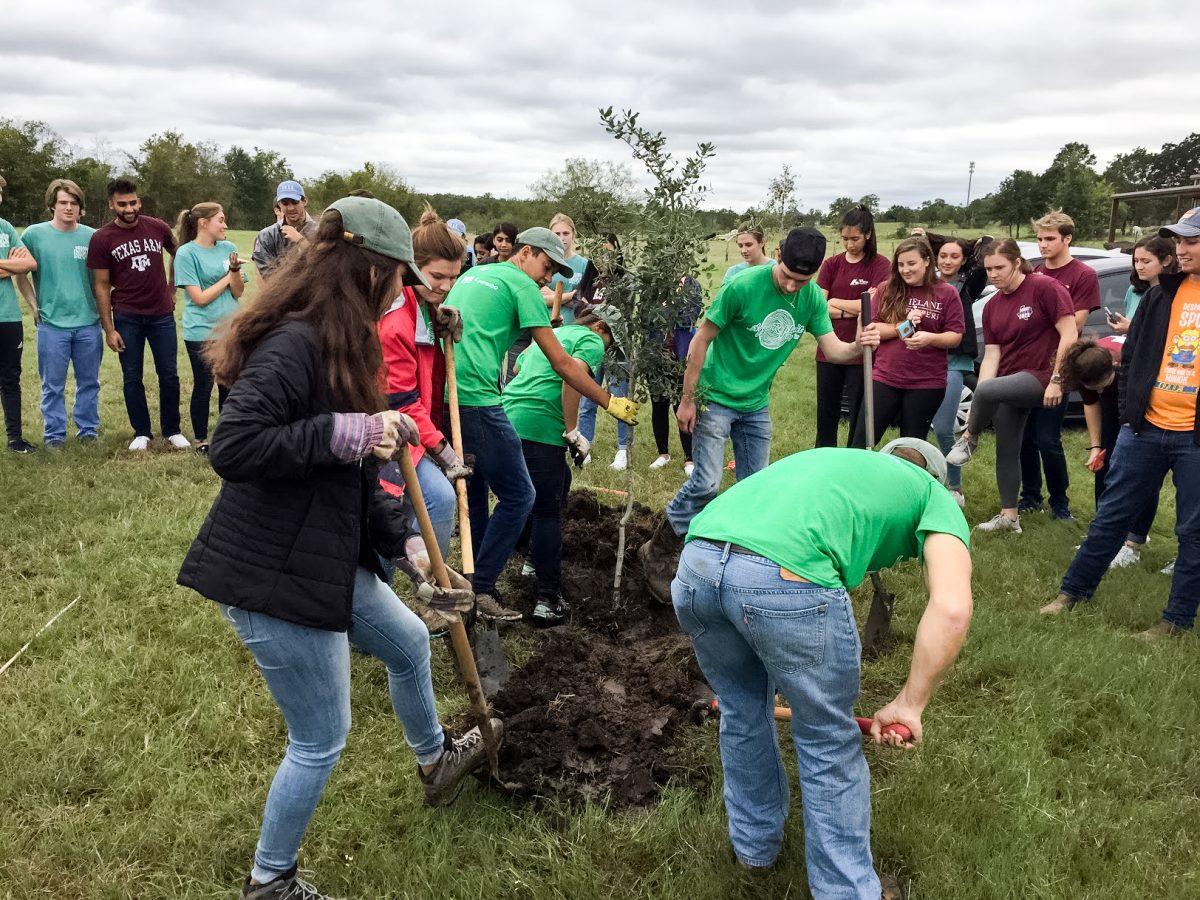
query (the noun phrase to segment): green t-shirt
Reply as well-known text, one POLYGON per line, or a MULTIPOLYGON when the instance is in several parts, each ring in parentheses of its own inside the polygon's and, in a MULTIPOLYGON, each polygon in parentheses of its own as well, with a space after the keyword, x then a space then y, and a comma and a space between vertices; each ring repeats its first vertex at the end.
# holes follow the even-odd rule
MULTIPOLYGON (((22 318, 14 278, 10 277, 0 278, 0 322, 20 322, 22 318)), ((24 246, 14 227, 6 220, 0 217, 0 259, 7 259, 11 251, 24 246)))
POLYGON ((926 533, 951 533, 969 547, 969 528, 951 493, 926 472, 898 457, 858 449, 822 448, 789 455, 726 490, 692 520, 687 538, 736 543, 823 587, 854 589, 868 572, 885 569, 904 558, 921 557, 926 533))
POLYGON ((737 411, 754 411, 767 406, 770 388, 776 374, 806 330, 817 337, 833 331, 824 297, 814 278, 794 295, 780 293, 773 279, 774 265, 750 268, 720 289, 704 317, 721 331, 709 346, 700 378, 702 396, 707 400, 737 411))
POLYGON ((550 327, 549 311, 537 283, 510 262, 471 268, 459 278, 447 296, 445 303, 460 310, 464 324, 462 339, 456 346, 456 365, 460 404, 466 407, 500 406, 499 376, 505 355, 523 328, 550 327))
MULTIPOLYGON (((535 343, 521 353, 517 360, 518 374, 506 386, 502 396, 505 413, 519 437, 526 440, 563 447, 564 418, 561 401, 563 381, 553 370, 548 359, 535 343)), ((553 332, 568 355, 582 360, 595 375, 604 356, 604 346, 602 338, 586 326, 564 325, 553 332)))
POLYGON ((22 241, 39 266, 32 274, 43 325, 62 330, 81 328, 96 324, 99 318, 87 266, 87 251, 89 242, 96 229, 80 224, 72 231, 59 231, 48 221, 28 226, 22 236, 22 241))
MULTIPOLYGON (((728 283, 740 274, 748 269, 756 267, 748 262, 744 261, 729 267, 724 274, 722 284, 728 283)), ((773 265, 774 261, 769 259, 767 262, 759 265, 773 265)))
MULTIPOLYGON (((212 247, 205 247, 192 240, 179 248, 174 257, 174 277, 176 287, 197 286, 203 291, 220 281, 228 272, 230 254, 236 251, 236 245, 229 241, 219 241, 212 247)), ((203 306, 196 305, 190 298, 186 299, 182 318, 183 336, 186 341, 204 341, 210 338, 214 327, 237 310, 238 302, 228 287, 210 303, 203 306)), ((242 276, 248 276, 248 267, 242 266, 242 276)))
MULTIPOLYGON (((553 291, 557 284, 562 283, 564 294, 575 291, 579 288, 589 260, 581 255, 576 254, 564 260, 572 269, 574 273, 572 277, 567 278, 558 273, 553 275, 547 286, 553 291)), ((575 319, 575 312, 564 303, 560 311, 563 321, 563 325, 572 325, 575 319)))

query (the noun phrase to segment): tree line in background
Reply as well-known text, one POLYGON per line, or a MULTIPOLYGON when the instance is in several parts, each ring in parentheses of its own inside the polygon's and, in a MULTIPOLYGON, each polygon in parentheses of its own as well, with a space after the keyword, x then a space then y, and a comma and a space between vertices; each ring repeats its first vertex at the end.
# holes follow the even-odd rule
MULTIPOLYGON (((133 152, 80 151, 42 122, 0 119, 0 172, 8 182, 2 213, 20 226, 45 219, 44 191, 52 179, 65 176, 79 183, 89 201, 84 221, 95 226, 106 220, 105 183, 118 174, 136 179, 147 212, 172 221, 180 209, 203 200, 221 202, 232 228, 257 229, 273 221, 272 205, 276 183, 296 176, 285 158, 275 151, 234 146, 222 152, 213 142, 189 142, 176 130, 150 136, 133 152)), ((883 209, 878 195, 837 198, 828 208, 803 210, 795 189, 798 176, 787 166, 770 182, 764 203, 740 212, 730 209, 696 210, 700 223, 711 233, 725 233, 749 218, 775 231, 803 224, 836 226, 845 212, 861 202, 885 222, 939 226, 982 226, 993 222, 1016 234, 1048 209, 1061 207, 1073 216, 1082 235, 1098 235, 1107 224, 1112 193, 1190 184, 1200 169, 1200 131, 1153 151, 1140 147, 1116 156, 1102 172, 1088 144, 1072 142, 1060 149, 1044 172, 1016 169, 991 193, 962 206, 937 198, 912 207, 895 204, 883 209)), ((418 194, 393 167, 368 161, 354 171, 328 171, 315 178, 301 178, 314 211, 355 189, 367 189, 415 222, 426 199, 445 217, 461 218, 472 232, 487 232, 499 221, 512 221, 522 227, 548 221, 556 211, 609 210, 610 221, 576 220, 581 232, 594 235, 619 230, 645 201, 627 165, 571 157, 530 185, 530 197, 517 199, 444 193, 418 194)), ((1122 232, 1131 224, 1155 224, 1167 220, 1180 209, 1176 199, 1122 202, 1118 219, 1122 232)))

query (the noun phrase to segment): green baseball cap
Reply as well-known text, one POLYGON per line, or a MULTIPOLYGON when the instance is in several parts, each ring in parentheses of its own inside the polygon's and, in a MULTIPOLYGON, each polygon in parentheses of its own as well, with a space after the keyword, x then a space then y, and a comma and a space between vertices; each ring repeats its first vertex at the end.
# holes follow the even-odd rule
POLYGON ((522 244, 542 250, 557 265, 558 273, 569 279, 576 273, 565 261, 565 247, 561 239, 546 227, 532 227, 518 234, 516 240, 516 244, 522 244))
POLYGON ((425 288, 430 286, 415 263, 411 231, 403 216, 391 206, 377 199, 357 196, 339 199, 327 208, 339 211, 342 218, 345 240, 392 259, 406 263, 410 272, 425 288))

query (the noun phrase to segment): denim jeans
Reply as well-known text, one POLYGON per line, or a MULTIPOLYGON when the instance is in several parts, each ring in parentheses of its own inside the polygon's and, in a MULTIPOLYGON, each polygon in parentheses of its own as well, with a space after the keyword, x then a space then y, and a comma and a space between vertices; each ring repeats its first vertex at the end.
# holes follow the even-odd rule
POLYGON ((144 346, 149 343, 158 379, 159 391, 159 416, 162 436, 168 437, 180 432, 180 412, 179 407, 180 387, 177 369, 178 342, 174 315, 133 315, 117 313, 114 317, 114 326, 124 342, 125 350, 119 354, 123 378, 123 395, 130 423, 136 436, 153 437, 150 417, 143 380, 144 346))
MULTIPOLYGON (((206 442, 208 437, 211 397, 214 381, 212 368, 203 355, 210 341, 184 341, 193 377, 193 385, 189 406, 189 413, 194 436, 198 442, 206 442)), ((229 393, 229 388, 218 385, 218 416, 222 410, 229 393)))
POLYGON ((76 385, 72 415, 79 437, 94 437, 98 435, 100 423, 98 402, 99 392, 99 371, 105 344, 100 326, 96 324, 74 329, 59 329, 44 324, 37 326, 38 369, 41 382, 41 411, 45 422, 44 440, 48 442, 65 442, 67 421, 65 400, 68 366, 73 367, 76 385))
POLYGON ((534 489, 525 463, 520 440, 501 406, 464 407, 460 410, 463 452, 475 456, 474 473, 468 480, 468 497, 472 535, 475 551, 473 586, 476 593, 491 593, 499 576, 515 547, 534 502, 534 489), (489 517, 489 490, 497 496, 496 507, 489 517))
POLYGON ((346 633, 305 627, 264 614, 222 605, 221 611, 254 658, 288 726, 288 746, 268 794, 255 858, 254 877, 262 882, 283 873, 296 862, 298 848, 330 774, 344 747, 351 721, 350 688, 350 643, 385 662, 392 706, 404 730, 405 739, 422 765, 435 762, 442 753, 444 734, 437 716, 431 680, 429 633, 423 624, 374 573, 360 567, 355 576, 351 629, 346 633))
POLYGON ((1178 432, 1162 430, 1147 423, 1139 434, 1126 425, 1121 428, 1105 490, 1086 538, 1077 552, 1060 585, 1060 592, 1079 601, 1090 599, 1137 518, 1144 508, 1148 494, 1159 490, 1167 472, 1172 472, 1176 490, 1176 532, 1179 550, 1163 620, 1183 628, 1192 628, 1200 599, 1196 587, 1200 574, 1200 448, 1195 445, 1192 431, 1178 432))
MULTIPOLYGON (((448 558, 457 509, 457 499, 454 486, 437 465, 426 451, 416 466, 416 473, 439 547, 444 558, 448 558)), ((419 531, 414 511, 411 527, 413 534, 419 531)))
POLYGON ((769 866, 780 853, 790 798, 773 716, 777 690, 794 711, 791 726, 797 758, 804 816, 806 859, 810 890, 816 898, 879 898, 881 888, 870 853, 870 777, 853 711, 859 691, 860 640, 847 592, 782 579, 779 565, 762 557, 730 552, 729 546, 696 539, 685 546, 672 588, 673 605, 682 628, 691 638, 698 663, 720 701, 720 745, 729 836, 738 859, 750 866, 769 866))
POLYGON ((1069 510, 1069 476, 1061 436, 1067 405, 1065 399, 1056 407, 1037 407, 1031 411, 1027 420, 1020 454, 1021 476, 1022 481, 1020 502, 1038 506, 1042 501, 1042 472, 1044 468, 1046 489, 1050 507, 1054 510, 1069 510))
POLYGON ((727 440, 732 440, 735 460, 735 477, 739 481, 766 467, 769 461, 772 424, 767 406, 751 412, 740 412, 711 402, 698 415, 693 434, 693 472, 668 505, 666 515, 677 535, 686 534, 690 522, 718 493, 724 469, 724 447, 727 440))
MULTIPOLYGON (((944 398, 932 421, 932 426, 939 446, 943 454, 947 454, 956 440, 955 430, 958 409, 960 404, 965 372, 961 370, 949 369, 947 373, 947 385, 944 398)), ((947 465, 947 485, 952 490, 961 490, 961 466, 947 465)))
MULTIPOLYGON (((580 402, 578 422, 578 428, 581 433, 590 443, 594 441, 596 427, 597 409, 596 403, 584 396, 580 402)), ((606 373, 602 372, 595 380, 609 391, 613 397, 628 397, 628 379, 606 377, 606 373)), ((629 427, 625 422, 618 420, 617 427, 617 442, 619 448, 629 448, 629 427)))
POLYGON ((521 440, 522 448, 528 472, 535 490, 535 498, 529 521, 529 556, 536 573, 538 597, 554 600, 558 597, 561 586, 562 513, 565 497, 569 493, 572 477, 566 458, 566 448, 539 442, 521 440))

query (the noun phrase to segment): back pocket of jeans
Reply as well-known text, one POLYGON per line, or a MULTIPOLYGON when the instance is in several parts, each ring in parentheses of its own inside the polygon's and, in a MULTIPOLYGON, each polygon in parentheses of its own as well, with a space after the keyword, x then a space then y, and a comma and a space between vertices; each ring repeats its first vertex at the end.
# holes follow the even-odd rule
POLYGON ((797 673, 822 663, 828 605, 823 603, 806 609, 790 610, 775 610, 743 605, 743 614, 754 650, 768 668, 786 674, 797 673))

